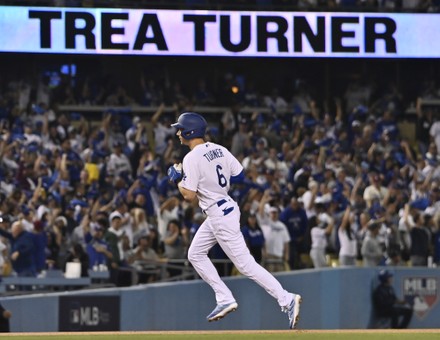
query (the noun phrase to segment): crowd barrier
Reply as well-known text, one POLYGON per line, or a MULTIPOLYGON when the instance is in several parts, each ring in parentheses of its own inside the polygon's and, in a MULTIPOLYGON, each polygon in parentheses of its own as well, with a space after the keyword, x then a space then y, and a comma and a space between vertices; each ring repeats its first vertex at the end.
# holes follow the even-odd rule
MULTIPOLYGON (((11 331, 16 332, 96 331, 109 330, 137 331, 148 330, 202 330, 287 329, 287 316, 281 312, 275 300, 253 281, 238 275, 224 279, 235 295, 239 306, 237 311, 219 322, 207 323, 206 317, 215 305, 214 295, 209 286, 200 280, 148 284, 125 288, 89 289, 85 290, 3 297, 2 302, 3 306, 12 312, 11 331)), ((311 269, 275 274, 286 289, 303 294, 303 300, 299 329, 363 329, 372 327, 372 314, 371 293, 380 268, 354 268, 339 268, 311 269)), ((436 268, 414 268, 400 267, 392 269, 394 276, 394 285, 397 294, 414 304, 415 309, 410 328, 440 328, 440 309, 439 298, 440 270, 436 268)))

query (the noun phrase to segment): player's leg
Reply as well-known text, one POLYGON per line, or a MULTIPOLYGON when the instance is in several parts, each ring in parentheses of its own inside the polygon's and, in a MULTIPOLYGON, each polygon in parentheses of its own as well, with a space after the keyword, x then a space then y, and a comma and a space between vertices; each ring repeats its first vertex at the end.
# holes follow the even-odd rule
POLYGON ((254 281, 266 290, 269 294, 275 298, 280 306, 282 311, 287 313, 289 318, 289 328, 295 328, 299 318, 299 312, 301 301, 301 296, 297 294, 292 294, 285 290, 277 279, 269 272, 257 263, 251 254, 245 242, 239 226, 239 214, 238 208, 230 214, 226 216, 213 218, 211 222, 213 226, 214 233, 221 247, 240 272, 254 281))
POLYGON ((222 305, 229 304, 235 301, 231 291, 229 289, 221 279, 215 267, 208 257, 208 252, 217 242, 216 238, 211 230, 209 217, 207 218, 197 231, 188 251, 188 259, 191 263, 201 278, 211 286, 214 291, 217 304, 222 305))
POLYGON ((226 216, 216 217, 211 219, 215 236, 217 241, 231 261, 232 261, 239 272, 253 280, 261 286, 272 296, 276 299, 281 307, 288 305, 292 299, 292 294, 286 291, 275 277, 269 272, 257 263, 251 254, 245 242, 240 229, 239 220, 239 210, 238 207, 226 216))

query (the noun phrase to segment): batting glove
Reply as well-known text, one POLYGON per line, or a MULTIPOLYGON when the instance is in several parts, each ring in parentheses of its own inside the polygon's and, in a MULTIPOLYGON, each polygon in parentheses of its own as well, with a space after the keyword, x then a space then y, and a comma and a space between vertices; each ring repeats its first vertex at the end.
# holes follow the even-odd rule
POLYGON ((168 178, 170 182, 177 183, 182 179, 183 175, 182 168, 181 164, 174 164, 174 165, 169 167, 167 172, 168 178))

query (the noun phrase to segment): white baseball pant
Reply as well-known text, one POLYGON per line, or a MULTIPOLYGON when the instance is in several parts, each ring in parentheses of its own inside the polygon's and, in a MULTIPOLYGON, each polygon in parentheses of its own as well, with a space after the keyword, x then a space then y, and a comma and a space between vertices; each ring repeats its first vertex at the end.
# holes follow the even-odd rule
POLYGON ((205 211, 207 217, 196 233, 188 252, 188 259, 202 279, 210 285, 214 291, 217 304, 220 305, 231 303, 236 301, 231 291, 221 279, 215 267, 208 257, 209 250, 218 242, 225 253, 233 263, 239 272, 253 280, 262 287, 272 296, 277 300, 278 304, 282 307, 286 306, 292 301, 292 294, 285 290, 273 275, 257 263, 250 253, 242 235, 239 222, 240 218, 240 213, 239 208, 236 202, 229 197, 226 203, 219 207, 215 204, 205 211))

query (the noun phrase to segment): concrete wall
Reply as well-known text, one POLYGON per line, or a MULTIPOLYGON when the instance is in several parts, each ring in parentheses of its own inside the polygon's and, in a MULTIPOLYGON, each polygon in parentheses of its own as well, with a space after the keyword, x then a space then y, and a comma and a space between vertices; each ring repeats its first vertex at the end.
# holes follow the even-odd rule
MULTIPOLYGON (((206 322, 206 316, 215 306, 214 295, 209 286, 200 280, 161 284, 152 284, 126 288, 93 290, 21 296, 4 297, 2 301, 3 307, 12 310, 11 331, 18 332, 58 331, 59 296, 71 295, 104 296, 120 296, 120 330, 218 330, 241 329, 286 329, 288 324, 287 316, 281 312, 277 302, 254 282, 244 277, 232 277, 224 279, 233 292, 239 305, 238 310, 219 322, 210 323, 206 322)), ((287 290, 300 293, 303 297, 299 329, 329 329, 368 328, 372 314, 371 291, 379 268, 330 268, 319 270, 305 270, 275 275, 287 290)), ((403 282, 408 278, 430 278, 431 285, 426 297, 430 307, 421 315, 414 315, 410 328, 440 328, 440 291, 440 270, 436 268, 395 268, 394 273, 394 284, 397 294, 401 297, 404 292, 403 282)))

